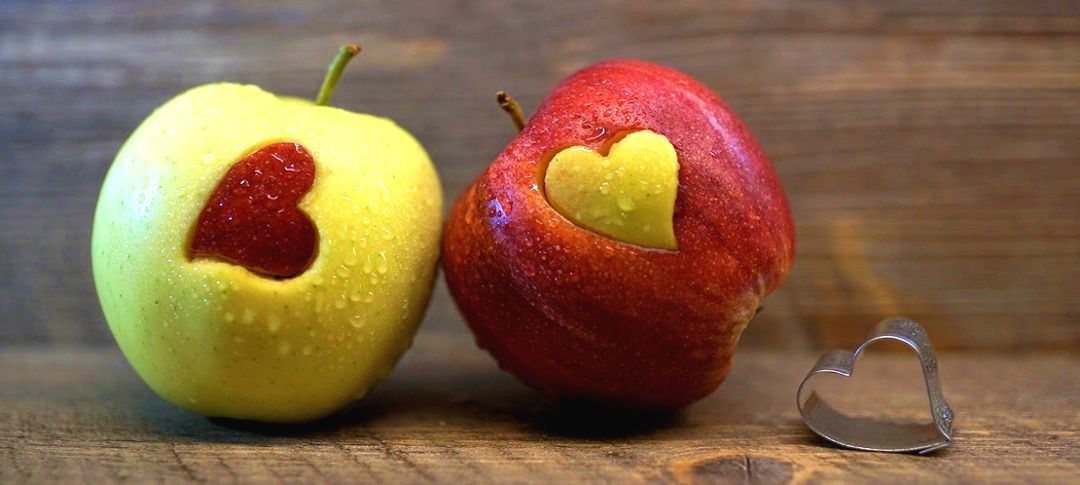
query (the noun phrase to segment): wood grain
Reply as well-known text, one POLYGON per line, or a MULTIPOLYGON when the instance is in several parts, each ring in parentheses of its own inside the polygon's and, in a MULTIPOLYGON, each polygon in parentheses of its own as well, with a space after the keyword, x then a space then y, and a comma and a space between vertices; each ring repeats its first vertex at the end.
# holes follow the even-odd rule
MULTIPOLYGON (((366 52, 347 74, 334 100, 340 106, 389 116, 417 135, 437 162, 448 197, 456 196, 512 136, 512 128, 490 99, 497 89, 509 89, 531 109, 562 76, 588 63, 608 57, 637 56, 683 69, 715 89, 741 114, 769 152, 791 199, 799 234, 799 255, 790 280, 772 297, 746 336, 747 347, 796 349, 855 344, 867 327, 885 315, 901 314, 921 320, 940 349, 1080 351, 1080 2, 1057 0, 1002 2, 989 0, 868 2, 861 0, 730 2, 497 2, 294 2, 213 2, 4 2, 0 7, 0 247, 0 343, 107 343, 109 339, 91 284, 88 250, 92 211, 103 174, 123 140, 153 108, 189 86, 219 80, 250 82, 282 94, 312 96, 335 46, 348 40, 363 43, 366 52)), ((439 290, 426 331, 454 335, 465 330, 445 291, 439 290)))
MULTIPOLYGON (((927 457, 841 450, 819 440, 802 425, 794 405, 794 390, 816 356, 803 352, 759 351, 740 354, 730 379, 712 396, 676 415, 651 417, 554 407, 504 374, 465 337, 427 334, 391 376, 352 412, 311 426, 278 428, 207 420, 170 407, 146 389, 114 349, 7 348, 0 357, 0 479, 1 483, 160 482, 270 483, 274 482, 483 483, 501 482, 530 483, 1074 483, 1080 471, 1079 359, 1062 355, 1025 356, 979 353, 943 353, 939 358, 945 393, 958 417, 956 445, 927 457)), ((852 380, 826 383, 825 395, 850 412, 899 419, 929 419, 915 357, 903 353, 875 354, 873 349, 859 364, 852 380)))

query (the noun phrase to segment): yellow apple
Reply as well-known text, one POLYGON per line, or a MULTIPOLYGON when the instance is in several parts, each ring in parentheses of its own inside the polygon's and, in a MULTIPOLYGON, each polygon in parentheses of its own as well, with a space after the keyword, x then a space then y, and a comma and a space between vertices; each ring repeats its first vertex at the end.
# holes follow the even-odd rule
MULTIPOLYGON (((349 405, 385 376, 410 344, 429 300, 437 263, 441 222, 441 190, 435 169, 420 143, 390 120, 271 94, 255 86, 223 83, 196 87, 167 102, 141 124, 122 147, 106 177, 96 209, 92 242, 93 272, 98 295, 111 330, 125 356, 144 381, 164 399, 201 415, 275 422, 296 422, 319 418, 349 405), (253 151, 279 141, 304 146, 314 159, 315 181, 297 205, 314 225, 318 236, 315 257, 302 273, 288 278, 269 277, 223 259, 192 257, 189 248, 196 220, 230 167, 253 151)), ((350 54, 343 48, 318 98, 324 103, 350 54)))

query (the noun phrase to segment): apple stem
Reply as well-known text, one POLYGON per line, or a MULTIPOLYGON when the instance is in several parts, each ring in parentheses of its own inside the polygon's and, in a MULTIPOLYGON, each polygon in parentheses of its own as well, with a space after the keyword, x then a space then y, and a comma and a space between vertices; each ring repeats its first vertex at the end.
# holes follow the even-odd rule
POLYGON ((519 133, 525 125, 525 121, 520 104, 510 95, 505 91, 497 91, 496 100, 502 110, 509 114, 513 121, 519 133))
POLYGON ((345 67, 351 59, 360 53, 361 49, 357 44, 345 44, 340 47, 337 55, 330 65, 319 91, 315 102, 317 105, 324 106, 328 103, 337 83, 341 76, 345 67))

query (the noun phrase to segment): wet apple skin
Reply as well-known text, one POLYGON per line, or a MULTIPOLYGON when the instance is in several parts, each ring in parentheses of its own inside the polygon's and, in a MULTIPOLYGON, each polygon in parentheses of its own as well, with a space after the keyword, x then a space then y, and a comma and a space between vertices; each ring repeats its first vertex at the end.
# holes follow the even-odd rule
POLYGON ((662 136, 648 131, 634 131, 617 137, 608 149, 608 153, 598 153, 586 147, 574 146, 560 151, 548 162, 544 177, 544 190, 547 202, 566 218, 583 228, 625 243, 657 249, 678 250, 672 223, 678 183, 678 166, 677 155, 668 140, 662 136))
POLYGON ((795 258, 795 231, 785 194, 764 152, 739 120, 716 95, 690 77, 669 68, 645 62, 621 60, 592 65, 565 79, 545 100, 523 130, 452 206, 443 243, 443 265, 449 288, 481 347, 487 349, 503 368, 552 398, 593 401, 635 408, 678 408, 710 394, 728 374, 738 338, 764 298, 783 281, 795 258), (626 244, 582 228, 565 219, 548 203, 538 185, 546 161, 559 150, 578 145, 598 150, 616 133, 648 129, 668 138, 678 153, 679 181, 673 220, 678 251, 663 251, 626 244))
POLYGON ((265 276, 284 278, 296 276, 305 270, 314 258, 318 235, 317 230, 308 216, 298 209, 297 204, 313 185, 315 177, 315 163, 310 153, 299 143, 280 142, 261 147, 234 164, 219 183, 199 215, 191 242, 190 253, 191 258, 208 257, 228 261, 265 276))
POLYGON ((122 147, 108 173, 96 209, 91 248, 95 286, 112 334, 134 369, 153 390, 168 401, 201 415, 275 422, 300 422, 318 418, 350 405, 390 372, 395 362, 410 345, 429 299, 437 265, 441 227, 441 191, 435 168, 418 141, 390 120, 277 96, 253 86, 223 83, 197 87, 170 100, 147 118, 122 147), (188 248, 193 226, 218 183, 237 161, 259 148, 275 142, 297 142, 311 152, 318 175, 298 205, 320 231, 316 258, 303 273, 288 279, 269 278, 232 263, 212 258, 189 258, 188 248))

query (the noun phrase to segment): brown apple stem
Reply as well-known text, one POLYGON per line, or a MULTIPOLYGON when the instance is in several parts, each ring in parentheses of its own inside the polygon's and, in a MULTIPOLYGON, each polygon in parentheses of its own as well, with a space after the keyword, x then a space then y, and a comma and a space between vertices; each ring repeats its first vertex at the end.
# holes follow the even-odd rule
POLYGON ((357 44, 345 44, 340 47, 337 55, 330 65, 319 91, 315 102, 317 105, 324 106, 328 103, 337 83, 341 76, 345 67, 351 59, 360 53, 361 49, 357 44))
POLYGON ((511 96, 505 91, 498 91, 497 94, 496 99, 501 109, 510 115, 516 127, 518 132, 522 131, 525 124, 525 119, 520 104, 511 96))

